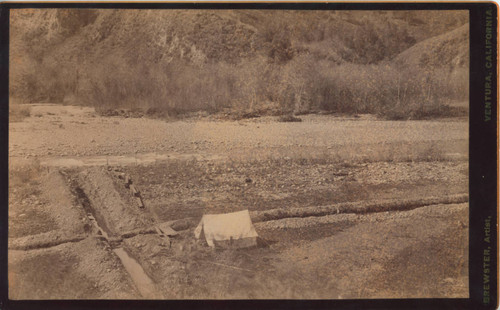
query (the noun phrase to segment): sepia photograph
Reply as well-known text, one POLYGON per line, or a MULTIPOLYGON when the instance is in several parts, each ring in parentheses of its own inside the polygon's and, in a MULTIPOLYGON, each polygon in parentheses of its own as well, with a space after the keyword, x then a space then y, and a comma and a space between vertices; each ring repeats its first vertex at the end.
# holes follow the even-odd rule
POLYGON ((199 8, 183 9, 67 8, 15 8, 9 10, 8 236, 8 298, 14 300, 150 300, 360 299, 469 298, 469 114, 470 18, 468 10, 316 10, 199 8))

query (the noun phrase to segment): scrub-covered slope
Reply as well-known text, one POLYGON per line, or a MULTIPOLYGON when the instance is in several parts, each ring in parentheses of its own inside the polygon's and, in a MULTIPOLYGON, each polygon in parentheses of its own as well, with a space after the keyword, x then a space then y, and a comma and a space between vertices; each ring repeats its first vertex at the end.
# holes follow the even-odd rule
MULTIPOLYGON (((123 10, 47 9, 12 11, 11 18, 11 97, 26 102, 48 101, 92 105, 103 111, 120 108, 139 109, 152 113, 174 115, 191 111, 216 112, 224 109, 233 112, 249 111, 257 115, 268 113, 301 113, 319 110, 353 113, 384 113, 402 104, 409 105, 397 92, 398 88, 423 89, 422 80, 443 79, 440 67, 416 73, 410 64, 420 61, 424 48, 429 59, 467 59, 468 21, 467 12, 402 11, 398 12, 328 11, 200 10, 123 10), (417 74, 423 78, 410 81, 417 74)), ((452 89, 455 85, 441 85, 426 99, 417 94, 411 95, 423 103, 443 106, 450 95, 439 94, 439 89, 452 89)), ((455 69, 468 67, 465 61, 448 62, 455 69)))

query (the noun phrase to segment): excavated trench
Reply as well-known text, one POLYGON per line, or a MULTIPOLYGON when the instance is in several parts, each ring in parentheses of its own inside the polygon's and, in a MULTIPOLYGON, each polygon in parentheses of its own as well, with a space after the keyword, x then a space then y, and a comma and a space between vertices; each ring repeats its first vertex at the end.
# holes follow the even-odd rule
MULTIPOLYGON (((151 278, 146 273, 142 267, 121 245, 122 239, 110 237, 112 233, 106 225, 104 221, 92 205, 91 201, 83 189, 79 185, 75 179, 70 179, 70 185, 71 189, 79 203, 85 211, 87 218, 92 224, 96 230, 97 234, 110 246, 115 254, 120 260, 125 269, 130 276, 136 287, 142 296, 147 299, 153 299, 161 297, 156 290, 155 285, 151 278)), ((130 236, 137 235, 129 233, 130 236)))
POLYGON ((154 299, 160 297, 156 290, 154 282, 149 277, 145 272, 141 265, 133 258, 127 253, 125 249, 120 247, 112 250, 118 256, 126 270, 131 277, 134 283, 141 294, 145 298, 150 299, 154 299))
POLYGON ((92 206, 92 205, 88 197, 82 188, 78 185, 77 181, 73 179, 70 184, 71 191, 74 193, 77 200, 79 204, 84 210, 87 218, 92 224, 97 231, 98 235, 103 236, 106 241, 110 244, 110 240, 109 236, 111 232, 105 223, 104 220, 100 219, 101 217, 92 206))

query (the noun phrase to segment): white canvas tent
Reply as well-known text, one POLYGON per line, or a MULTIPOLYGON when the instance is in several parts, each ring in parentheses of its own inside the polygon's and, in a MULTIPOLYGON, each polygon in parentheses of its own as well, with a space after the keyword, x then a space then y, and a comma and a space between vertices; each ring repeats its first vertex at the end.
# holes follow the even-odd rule
POLYGON ((226 246, 237 247, 248 247, 257 245, 257 239, 258 235, 251 221, 250 215, 248 210, 223 214, 212 214, 204 215, 194 232, 196 238, 199 239, 203 234, 209 246, 213 247, 217 246, 228 247, 226 246))

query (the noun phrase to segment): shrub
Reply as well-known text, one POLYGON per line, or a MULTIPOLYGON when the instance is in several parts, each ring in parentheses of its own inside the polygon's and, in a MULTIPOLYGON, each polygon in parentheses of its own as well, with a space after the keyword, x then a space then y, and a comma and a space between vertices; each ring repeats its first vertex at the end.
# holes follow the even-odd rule
MULTIPOLYGON (((168 12, 143 15, 143 11, 55 10, 37 17, 45 26, 23 31, 23 19, 13 19, 13 48, 27 60, 12 62, 12 94, 26 102, 41 101, 90 104, 104 115, 123 115, 118 111, 140 109, 130 115, 164 116, 169 117, 200 111, 215 113, 223 111, 239 118, 263 115, 294 115, 322 111, 351 114, 370 113, 391 119, 418 119, 450 115, 459 111, 447 106, 451 101, 468 101, 468 71, 461 63, 445 68, 433 66, 427 71, 404 62, 397 64, 387 62, 394 56, 415 43, 416 27, 405 24, 407 19, 416 25, 441 25, 439 32, 448 31, 468 19, 460 13, 450 26, 438 21, 442 14, 434 14, 430 21, 427 14, 413 12, 375 12, 370 15, 353 11, 331 12, 252 12, 228 14, 234 17, 205 12, 190 13, 168 12), (182 16, 192 18, 189 23, 172 22, 182 16), (57 20, 52 31, 48 31, 52 19, 57 20), (249 24, 241 25, 244 16, 249 24)), ((445 53, 454 58, 455 45, 449 43, 445 53)), ((419 41, 431 35, 420 32, 419 41)))
POLYGON ((447 106, 448 101, 467 98, 467 74, 463 72, 449 72, 442 70, 425 71, 421 69, 385 63, 366 65, 345 63, 337 65, 327 61, 315 61, 301 54, 284 64, 270 63, 263 58, 246 61, 236 64, 221 63, 196 65, 181 62, 155 67, 140 65, 126 65, 125 61, 109 60, 107 65, 89 73, 87 89, 79 92, 86 94, 85 102, 96 107, 97 111, 109 114, 109 110, 122 109, 142 109, 146 115, 159 115, 174 116, 197 111, 212 113, 227 111, 241 118, 246 116, 302 114, 319 111, 350 114, 371 113, 390 119, 420 119, 447 116, 453 111, 447 106))
POLYGON ((300 118, 296 117, 292 115, 282 115, 284 116, 280 116, 278 119, 279 122, 300 122, 303 120, 300 118))
POLYGON ((19 103, 16 99, 10 99, 9 110, 9 121, 14 122, 19 122, 23 120, 25 118, 30 116, 31 114, 31 107, 25 104, 23 104, 19 103))

